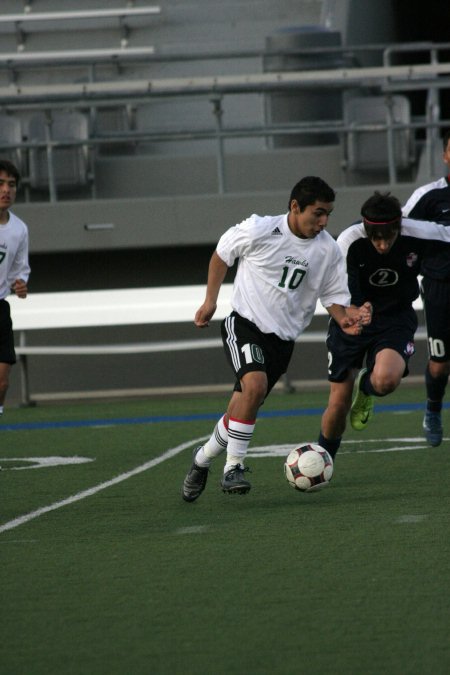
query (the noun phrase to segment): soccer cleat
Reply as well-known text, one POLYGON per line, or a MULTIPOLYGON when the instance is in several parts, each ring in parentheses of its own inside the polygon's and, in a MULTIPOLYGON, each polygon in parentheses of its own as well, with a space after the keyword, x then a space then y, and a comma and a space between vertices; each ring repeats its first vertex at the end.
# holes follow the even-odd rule
POLYGON ((350 412, 350 422, 353 429, 358 430, 364 430, 373 415, 373 397, 365 394, 360 389, 360 384, 363 376, 367 371, 366 367, 360 371, 356 380, 356 393, 353 400, 350 412))
POLYGON ((205 488, 209 471, 209 467, 200 467, 195 462, 195 457, 199 448, 196 448, 193 455, 194 459, 193 463, 183 482, 182 494, 183 500, 190 502, 194 501, 198 498, 205 488))
POLYGON ((245 468, 238 464, 231 467, 223 476, 221 483, 223 493, 238 494, 245 494, 250 491, 251 485, 244 477, 244 473, 251 470, 247 467, 245 468))
POLYGON ((424 417, 423 422, 423 428, 425 432, 425 436, 428 444, 433 447, 437 447, 441 444, 443 435, 443 431, 441 417, 441 412, 433 412, 427 410, 424 417))

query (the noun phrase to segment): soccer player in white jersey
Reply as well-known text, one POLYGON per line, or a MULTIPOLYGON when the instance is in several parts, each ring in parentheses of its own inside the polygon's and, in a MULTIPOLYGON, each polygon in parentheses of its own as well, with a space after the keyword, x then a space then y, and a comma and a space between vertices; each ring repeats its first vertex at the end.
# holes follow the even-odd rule
POLYGON ((24 222, 14 215, 10 210, 15 201, 20 178, 17 168, 10 162, 6 160, 0 160, 0 415, 3 414, 3 407, 9 383, 10 368, 16 361, 12 324, 9 304, 6 299, 12 292, 22 299, 27 297, 27 284, 30 272, 28 260, 28 229, 24 222))
POLYGON ((296 339, 311 322, 318 298, 345 333, 356 335, 371 319, 371 306, 365 303, 358 307, 351 307, 343 257, 335 241, 325 230, 335 199, 335 192, 319 177, 305 177, 293 187, 289 201, 289 212, 281 215, 261 217, 254 215, 226 231, 222 236, 210 260, 205 301, 195 314, 195 324, 200 328, 207 327, 216 310, 218 295, 228 269, 239 258, 231 302, 233 311, 222 323, 222 337, 226 356, 236 376, 236 383, 226 412, 217 423, 209 440, 194 451, 194 461, 184 480, 182 494, 184 501, 195 501, 204 489, 212 460, 226 450, 226 458, 221 486, 225 493, 247 493, 251 486, 246 477, 245 457, 253 434, 258 410, 272 388, 288 367, 296 339))

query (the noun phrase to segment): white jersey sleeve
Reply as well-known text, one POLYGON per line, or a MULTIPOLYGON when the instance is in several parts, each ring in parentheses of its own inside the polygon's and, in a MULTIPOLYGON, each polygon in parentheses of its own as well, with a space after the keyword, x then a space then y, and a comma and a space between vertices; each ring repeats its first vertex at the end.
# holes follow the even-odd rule
POLYGON ((402 234, 412 236, 421 239, 438 241, 446 243, 450 243, 450 227, 442 224, 431 221, 425 221, 406 218, 402 218, 402 234))

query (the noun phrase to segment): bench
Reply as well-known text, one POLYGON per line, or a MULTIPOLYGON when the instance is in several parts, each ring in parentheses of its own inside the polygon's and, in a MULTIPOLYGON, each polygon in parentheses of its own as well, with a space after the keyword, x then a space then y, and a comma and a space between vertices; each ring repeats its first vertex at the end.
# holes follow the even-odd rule
MULTIPOLYGON (((82 345, 59 344, 55 345, 33 345, 28 342, 33 331, 42 330, 156 324, 169 324, 179 322, 192 322, 196 310, 204 297, 205 287, 200 285, 157 288, 138 288, 113 290, 41 293, 31 293, 25 300, 12 296, 8 297, 16 339, 16 350, 21 379, 21 405, 30 405, 31 401, 28 367, 28 357, 42 355, 76 355, 152 353, 217 347, 221 345, 221 340, 186 340, 120 344, 82 345)), ((231 285, 224 284, 214 319, 221 320, 230 310, 231 285)))
MULTIPOLYGON (((102 355, 152 353, 217 348, 222 346, 221 338, 140 342, 74 345, 60 344, 32 345, 27 342, 31 332, 41 330, 157 324, 171 324, 181 322, 193 322, 194 315, 203 300, 205 292, 205 285, 167 287, 45 293, 31 293, 25 300, 12 296, 8 297, 16 338, 16 346, 21 382, 21 405, 31 405, 31 399, 28 368, 28 357, 43 355, 102 355)), ((232 284, 223 284, 213 321, 220 321, 232 311, 230 303, 232 284)), ((308 330, 297 341, 302 342, 316 342, 325 341, 325 331, 308 330)), ((315 316, 326 315, 326 311, 318 301, 315 316)), ((425 333, 422 329, 416 334, 416 339, 425 339, 425 333)), ((423 307, 419 298, 414 305, 417 310, 423 307)))
POLYGON ((143 7, 107 8, 102 9, 72 10, 43 12, 25 11, 21 13, 0 15, 0 33, 8 33, 12 31, 16 32, 17 52, 25 52, 27 35, 32 32, 52 30, 71 30, 103 27, 109 25, 111 19, 120 29, 122 37, 120 43, 121 48, 128 46, 128 36, 130 25, 138 26, 148 17, 153 17, 162 13, 159 5, 143 7))

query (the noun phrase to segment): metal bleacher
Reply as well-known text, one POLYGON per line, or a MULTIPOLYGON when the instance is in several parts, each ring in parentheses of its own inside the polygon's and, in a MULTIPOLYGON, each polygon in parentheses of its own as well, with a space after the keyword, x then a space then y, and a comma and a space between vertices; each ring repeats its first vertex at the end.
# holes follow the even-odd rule
MULTIPOLYGON (((237 189, 254 190, 251 172, 245 169, 245 152, 263 167, 265 160, 273 169, 282 161, 270 150, 328 147, 333 181, 347 185, 408 182, 435 170, 435 151, 442 129, 450 124, 440 107, 440 95, 450 88, 450 43, 387 43, 343 45, 340 32, 319 22, 333 2, 314 3, 316 14, 301 15, 318 22, 280 30, 274 9, 267 6, 268 17, 272 11, 272 24, 262 21, 243 6, 239 10, 246 41, 230 46, 229 35, 238 30, 232 14, 229 27, 217 30, 236 9, 216 1, 197 0, 184 10, 170 0, 162 6, 126 2, 122 8, 100 0, 83 9, 83 3, 54 3, 55 11, 40 11, 40 0, 24 1, 21 12, 0 12, 0 113, 5 124, 0 136, 0 150, 20 160, 26 201, 48 199, 52 204, 64 199, 109 198, 108 187, 102 176, 111 175, 111 157, 122 175, 130 175, 129 196, 142 197, 144 188, 129 170, 131 158, 153 178, 154 195, 164 194, 164 158, 205 157, 204 163, 196 167, 198 186, 221 195, 237 189), (181 18, 188 22, 188 12, 198 4, 195 19, 201 26, 187 23, 183 34, 181 18), (410 98, 419 95, 425 101, 420 111, 411 109, 410 98), (216 34, 216 42, 200 31, 206 26, 216 34), (209 16, 208 22, 201 23, 202 13, 209 16), (255 26, 254 33, 248 34, 249 25, 255 26), (195 46, 201 34, 201 48, 195 46)), ((186 188, 178 182, 181 195, 190 191, 190 175, 186 172, 186 188)))
MULTIPOLYGON (((83 68, 82 81, 90 81, 96 78, 95 69, 102 63, 116 69, 131 60, 136 63, 154 53, 154 47, 148 44, 137 47, 128 47, 131 33, 161 14, 159 5, 136 7, 128 3, 125 7, 77 8, 54 11, 36 11, 32 2, 26 2, 21 13, 0 14, 0 35, 6 48, 15 39, 15 51, 0 51, 0 71, 7 79, 8 87, 20 87, 30 79, 33 87, 34 82, 53 81, 57 72, 62 90, 66 84, 80 80, 80 72, 73 68, 83 68), (42 36, 46 45, 59 42, 58 35, 62 35, 62 41, 70 45, 71 35, 76 35, 75 48, 42 49, 34 50, 32 45, 42 36), (109 33, 110 47, 96 47, 98 32, 109 33)), ((47 190, 50 201, 57 201, 58 190, 68 190, 70 194, 88 184, 91 188, 91 197, 96 197, 92 155, 94 149, 89 142, 96 130, 98 109, 94 106, 80 110, 75 104, 62 109, 56 101, 43 101, 39 106, 6 106, 2 100, 0 140, 4 154, 17 163, 27 188, 27 199, 34 191, 47 190)), ((45 89, 49 84, 41 84, 45 89)))
POLYGON ((346 135, 346 167, 352 171, 384 170, 390 162, 400 170, 409 168, 415 160, 411 119, 410 100, 404 95, 396 95, 389 97, 379 96, 355 96, 348 99, 344 107, 344 123, 350 129, 346 135), (366 125, 380 125, 380 131, 359 131, 360 127, 366 125), (392 134, 388 144, 387 137, 388 133, 392 134), (388 152, 392 152, 392 158, 388 157, 388 152), (385 128, 388 121, 388 129, 385 128))
MULTIPOLYGON (((11 134, 3 149, 27 156, 29 196, 46 186, 52 202, 64 197, 68 180, 56 157, 73 154, 77 166, 69 197, 73 198, 75 188, 90 184, 92 197, 96 197, 95 157, 106 153, 182 153, 184 148, 215 154, 218 193, 227 192, 226 159, 228 148, 247 148, 262 151, 275 146, 295 144, 300 137, 304 145, 317 145, 324 136, 340 146, 344 182, 351 181, 353 172, 372 168, 366 154, 373 154, 372 164, 394 183, 400 177, 412 179, 423 147, 414 142, 418 135, 429 143, 447 122, 439 113, 439 105, 428 105, 420 115, 410 114, 408 97, 411 92, 427 92, 427 101, 438 101, 437 92, 450 86, 449 44, 411 44, 343 45, 338 31, 316 24, 291 28, 287 31, 268 29, 264 46, 248 37, 245 49, 226 46, 226 40, 202 50, 194 48, 198 30, 193 26, 186 28, 192 39, 176 46, 161 44, 164 26, 174 24, 174 5, 138 5, 128 2, 119 7, 97 0, 84 9, 84 3, 54 3, 55 11, 41 11, 39 0, 25 1, 20 12, 0 12, 0 102, 1 112, 21 120, 21 142, 11 134), (65 115, 88 119, 87 131, 58 134, 59 120, 65 115), (44 133, 35 133, 35 115, 45 116, 44 133), (281 100, 288 100, 288 116, 277 114, 276 107, 281 100), (407 64, 408 51, 416 57, 419 51, 424 59, 407 64), (369 52, 374 66, 363 66, 369 52), (340 112, 335 102, 341 97, 345 104, 340 112), (320 112, 311 102, 320 96, 320 112), (88 154, 93 163, 84 161, 88 154), (397 65, 399 53, 403 60, 397 65)), ((214 1, 209 11, 218 21, 226 21, 228 8, 214 1)), ((250 19, 243 5, 240 12, 244 32, 250 19)))
POLYGON ((66 28, 69 23, 71 29, 90 28, 95 24, 103 28, 108 25, 109 20, 115 21, 120 28, 122 48, 127 46, 129 30, 135 21, 140 22, 147 17, 160 14, 161 9, 158 5, 143 7, 133 7, 88 9, 84 10, 74 9, 61 11, 39 12, 32 11, 32 2, 25 4, 23 13, 9 14, 2 14, 0 22, 0 33, 14 32, 16 37, 17 51, 22 53, 25 49, 28 37, 35 31, 56 30, 63 24, 66 28))
MULTIPOLYGON (((159 7, 118 10, 55 12, 0 16, 0 33, 8 27, 15 27, 18 51, 0 53, 0 72, 8 79, 0 89, 2 113, 20 119, 22 126, 20 143, 16 132, 2 136, 2 150, 29 156, 29 174, 25 177, 32 190, 47 187, 50 201, 57 201, 70 181, 73 188, 92 182, 92 196, 96 196, 94 172, 83 159, 87 154, 94 159, 107 147, 111 153, 160 153, 162 148, 170 147, 175 154, 188 143, 199 150, 215 154, 218 193, 227 192, 226 159, 228 147, 252 143, 249 147, 263 151, 268 148, 270 139, 283 138, 308 138, 310 146, 325 132, 330 132, 340 145, 343 180, 351 181, 351 172, 373 170, 395 183, 407 168, 406 180, 412 180, 422 150, 448 122, 433 105, 427 105, 421 115, 412 115, 409 108, 408 93, 424 92, 429 100, 437 100, 436 93, 450 86, 449 44, 409 45, 412 54, 421 49, 423 63, 393 65, 388 60, 395 53, 395 45, 368 46, 384 63, 374 67, 345 66, 341 63, 356 62, 364 47, 328 48, 332 54, 338 52, 340 67, 327 68, 261 72, 267 53, 260 50, 210 52, 203 54, 161 53, 152 45, 130 46, 131 27, 124 20, 143 16, 154 16, 159 7), (29 51, 35 26, 73 20, 73 24, 119 18, 119 47, 29 51), (342 116, 329 115, 330 119, 307 119, 278 122, 248 112, 263 107, 263 102, 283 93, 305 100, 318 91, 340 91, 346 100, 342 116), (251 63, 254 70, 241 74, 213 74, 184 77, 144 77, 145 71, 163 73, 167 65, 188 60, 192 64, 219 63, 218 72, 234 61, 251 63), (87 119, 86 130, 61 136, 56 121, 65 115, 87 119), (61 167, 56 166, 56 157, 62 154, 61 143, 65 153, 78 158, 73 181, 67 180, 61 167), (37 115, 48 120, 37 134, 31 120, 37 115), (181 120, 183 110, 188 111, 188 122, 181 120), (419 133, 423 140, 415 142, 419 133)), ((311 48, 302 51, 317 57, 319 50, 311 48)))
MULTIPOLYGON (((440 108, 440 98, 450 90, 449 42, 344 44, 336 30, 327 28, 319 16, 320 2, 300 4, 304 25, 285 30, 272 2, 261 0, 261 15, 254 16, 249 7, 215 0, 194 0, 187 8, 172 0, 151 8, 128 3, 123 9, 101 0, 54 5, 55 12, 39 12, 40 0, 26 3, 23 14, 0 12, 0 113, 15 125, 14 133, 1 134, 0 152, 20 154, 24 189, 21 195, 24 219, 30 218, 26 205, 78 200, 81 229, 92 220, 90 200, 103 200, 101 221, 117 224, 112 238, 75 233, 79 247, 125 245, 127 235, 119 236, 120 210, 126 199, 128 209, 137 210, 136 199, 146 199, 147 219, 135 212, 134 220, 145 235, 134 234, 132 246, 162 244, 157 229, 146 227, 147 220, 159 217, 157 198, 192 196, 206 213, 209 207, 205 194, 238 202, 238 195, 281 191, 300 166, 321 174, 341 191, 338 208, 345 203, 345 189, 367 185, 407 185, 435 176, 440 134, 450 123, 448 111, 440 108), (55 120, 65 117, 83 119, 82 132, 60 134, 55 120), (35 117, 45 118, 44 135, 35 133, 35 117), (409 98, 420 96, 420 107, 409 107, 409 98), (356 99, 361 104, 351 118, 349 108, 356 99), (275 107, 282 102, 287 107, 278 115, 275 107), (316 114, 318 94, 321 102, 320 120, 316 114)), ((39 251, 66 247, 56 210, 48 210, 44 220, 55 230, 48 234, 40 221, 39 251)), ((190 241, 212 243, 217 231, 205 227, 191 209, 188 214, 190 241)), ((177 235, 169 240, 180 244, 186 240, 177 235)), ((279 9, 287 9, 290 0, 284 0, 279 9)), ((64 212, 69 227, 71 213, 64 212)), ((31 217, 40 217, 35 208, 31 217)))
POLYGON ((39 111, 31 117, 28 130, 29 138, 37 147, 31 148, 29 154, 29 184, 31 188, 39 189, 62 186, 75 189, 92 182, 92 176, 90 172, 89 148, 86 144, 89 138, 89 121, 87 116, 81 112, 72 110, 56 110, 45 113, 39 111), (57 147, 42 147, 42 143, 46 143, 50 139, 58 143, 57 147), (52 154, 50 162, 48 155, 49 150, 52 154), (73 146, 74 141, 78 144, 73 146), (49 171, 53 172, 51 176, 49 171))

